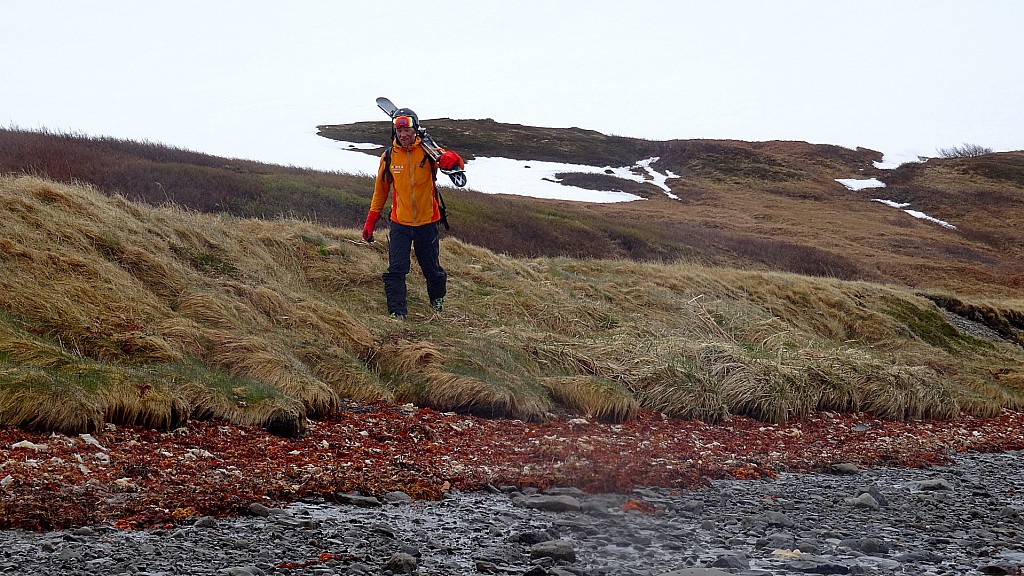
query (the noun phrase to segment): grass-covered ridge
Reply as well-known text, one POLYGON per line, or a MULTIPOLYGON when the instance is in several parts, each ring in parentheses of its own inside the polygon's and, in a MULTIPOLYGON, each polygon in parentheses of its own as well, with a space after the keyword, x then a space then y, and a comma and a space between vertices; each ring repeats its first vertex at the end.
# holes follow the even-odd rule
MULTIPOLYGON (((1024 275, 1024 223, 1019 206, 1024 196, 1024 152, 990 154, 975 158, 935 159, 886 171, 873 167, 880 154, 869 150, 783 141, 757 142, 698 140, 651 141, 607 135, 583 129, 539 128, 477 120, 429 120, 430 129, 439 139, 467 156, 490 155, 524 159, 572 160, 591 165, 630 165, 640 159, 658 156, 655 169, 680 175, 667 181, 679 199, 671 199, 653 184, 630 182, 604 174, 562 174, 563 181, 577 186, 607 188, 616 183, 647 200, 612 204, 591 204, 478 193, 471 189, 446 189, 452 231, 446 234, 467 243, 511 256, 622 259, 649 262, 697 262, 708 265, 875 282, 994 298, 1018 298, 1024 275), (957 225, 955 230, 914 218, 900 210, 871 201, 876 197, 910 203, 912 208, 957 225), (835 182, 835 178, 876 177, 887 183, 885 188, 854 192, 835 182)), ((343 228, 362 227, 372 189, 370 177, 307 170, 211 156, 152 143, 0 128, 0 174, 29 174, 64 183, 84 182, 107 194, 158 205, 169 202, 205 213, 228 214, 243 218, 295 218, 343 228)), ((382 142, 390 132, 384 122, 321 127, 324 136, 382 142)))
POLYGON ((0 424, 72 432, 98 429, 106 422, 172 427, 189 418, 222 418, 232 422, 258 423, 283 434, 301 433, 305 420, 334 411, 343 398, 411 402, 441 410, 534 420, 567 413, 610 420, 628 419, 642 408, 654 408, 674 417, 715 421, 738 413, 777 423, 819 410, 865 411, 888 418, 951 417, 962 411, 982 415, 1024 406, 1023 348, 1008 339, 984 339, 957 331, 939 302, 982 320, 996 312, 1003 334, 1019 336, 1024 303, 941 293, 920 294, 893 286, 687 264, 659 264, 617 259, 510 258, 450 237, 442 239, 442 259, 451 279, 446 313, 429 315, 421 279, 410 274, 410 322, 386 320, 379 276, 386 266, 386 233, 373 246, 362 243, 357 230, 284 219, 265 220, 206 214, 174 206, 153 207, 84 187, 32 177, 4 176, 0 180, 0 363, 0 424))

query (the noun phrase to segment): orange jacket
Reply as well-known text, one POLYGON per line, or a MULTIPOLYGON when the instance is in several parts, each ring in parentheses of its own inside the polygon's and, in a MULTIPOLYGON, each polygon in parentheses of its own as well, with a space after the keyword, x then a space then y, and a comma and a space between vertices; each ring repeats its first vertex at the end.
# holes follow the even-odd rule
POLYGON ((440 220, 440 213, 435 191, 435 167, 420 144, 418 136, 410 147, 402 147, 395 141, 391 152, 390 177, 385 174, 385 154, 382 154, 370 207, 371 212, 381 212, 387 199, 389 192, 393 190, 390 220, 408 226, 417 226, 434 223, 440 220))

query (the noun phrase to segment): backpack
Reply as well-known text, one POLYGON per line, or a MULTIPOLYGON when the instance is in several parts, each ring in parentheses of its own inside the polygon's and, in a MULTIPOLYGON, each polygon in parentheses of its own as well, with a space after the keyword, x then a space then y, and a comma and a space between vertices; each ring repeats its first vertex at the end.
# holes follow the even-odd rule
MULTIPOLYGON (((446 231, 450 231, 450 226, 447 220, 446 211, 446 207, 443 198, 438 189, 436 183, 436 177, 438 168, 434 160, 429 154, 425 154, 424 160, 430 162, 431 168, 431 172, 434 184, 434 194, 438 201, 440 217, 440 221, 444 226, 446 231)), ((394 181, 391 171, 391 158, 393 147, 389 146, 384 153, 385 165, 384 172, 385 176, 390 182, 394 181)))

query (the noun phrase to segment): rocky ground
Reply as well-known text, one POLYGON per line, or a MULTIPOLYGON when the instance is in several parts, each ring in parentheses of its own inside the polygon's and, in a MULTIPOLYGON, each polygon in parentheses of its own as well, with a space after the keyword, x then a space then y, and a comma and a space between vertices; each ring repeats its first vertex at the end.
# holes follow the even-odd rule
POLYGON ((413 500, 400 491, 377 498, 343 494, 336 503, 310 498, 284 508, 271 508, 255 502, 246 515, 233 519, 204 516, 164 529, 133 531, 103 525, 44 532, 0 531, 0 574, 127 574, 318 575, 341 574, 527 574, 532 576, 861 574, 1018 574, 1024 564, 1024 474, 1024 451, 959 455, 954 465, 913 469, 881 468, 863 471, 854 465, 837 465, 831 474, 784 474, 760 480, 716 480, 698 490, 652 488, 614 495, 588 495, 576 489, 520 490, 510 486, 469 493, 452 490, 440 501, 413 500))

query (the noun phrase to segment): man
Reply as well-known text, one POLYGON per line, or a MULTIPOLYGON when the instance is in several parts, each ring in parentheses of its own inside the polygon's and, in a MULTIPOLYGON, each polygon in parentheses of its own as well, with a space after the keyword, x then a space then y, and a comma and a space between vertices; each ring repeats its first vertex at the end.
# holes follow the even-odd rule
MULTIPOLYGON (((389 268, 382 277, 390 317, 404 320, 408 314, 406 276, 410 269, 410 257, 413 250, 426 281, 429 301, 434 312, 443 312, 447 276, 439 261, 439 233, 437 224, 441 217, 435 186, 437 167, 420 144, 418 118, 412 110, 403 108, 396 111, 393 117, 393 144, 382 156, 368 215, 362 233, 363 239, 372 243, 374 228, 389 194, 393 191, 390 218, 389 268)), ((454 152, 446 151, 439 161, 442 168, 448 169, 463 165, 462 159, 454 152)))

